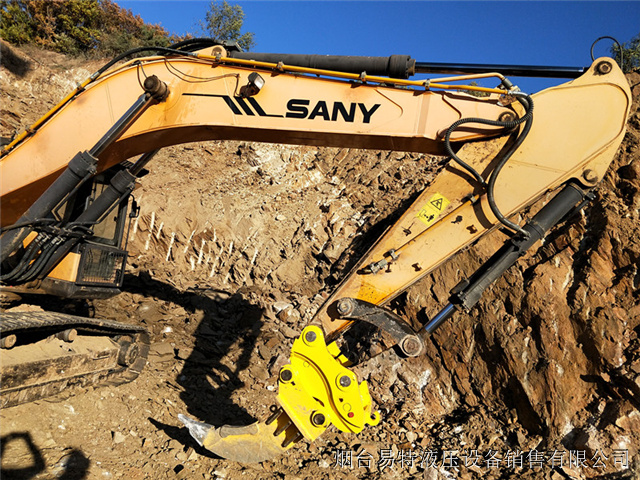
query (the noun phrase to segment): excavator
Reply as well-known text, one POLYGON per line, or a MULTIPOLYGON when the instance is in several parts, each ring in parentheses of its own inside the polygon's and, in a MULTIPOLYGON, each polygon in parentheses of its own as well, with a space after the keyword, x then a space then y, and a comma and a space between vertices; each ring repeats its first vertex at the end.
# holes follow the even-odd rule
MULTIPOLYGON (((140 47, 116 57, 85 80, 31 127, 6 142, 0 153, 1 202, 0 277, 3 299, 39 294, 62 298, 106 298, 120 293, 127 259, 127 229, 138 212, 131 191, 159 149, 172 145, 210 140, 232 140, 399 151, 448 156, 450 160, 438 175, 356 263, 293 343, 289 361, 279 372, 277 400, 268 419, 248 426, 212 426, 183 415, 179 417, 199 444, 219 456, 242 462, 260 462, 277 457, 302 440, 311 442, 330 427, 354 434, 381 422, 365 381, 359 381, 338 343, 354 324, 370 324, 381 331, 386 345, 402 357, 420 356, 433 331, 459 311, 471 311, 486 289, 554 227, 570 218, 590 201, 623 139, 632 97, 627 80, 614 60, 602 56, 585 68, 420 63, 408 56, 372 57, 246 53, 232 43, 193 38, 168 47, 140 47), (387 305, 403 291, 495 228, 508 233, 506 242, 480 268, 451 290, 448 303, 418 330, 387 305), (510 81, 513 76, 567 77, 570 81, 529 96, 510 81)), ((3 311, 1 326, 2 379, 0 405, 3 409, 79 386, 122 383, 134 380, 145 367, 150 334, 141 326, 40 310, 3 311)))

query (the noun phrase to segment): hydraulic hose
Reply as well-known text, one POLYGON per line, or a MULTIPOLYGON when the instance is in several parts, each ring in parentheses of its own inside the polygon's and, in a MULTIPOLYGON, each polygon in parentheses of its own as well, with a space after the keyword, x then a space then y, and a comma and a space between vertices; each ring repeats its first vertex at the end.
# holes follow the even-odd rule
MULTIPOLYGON (((5 266, 11 263, 10 258, 22 248, 22 243, 33 229, 30 227, 51 216, 52 211, 83 183, 95 174, 99 155, 110 145, 121 136, 136 118, 155 102, 159 102, 165 99, 168 92, 166 85, 155 76, 145 78, 144 85, 145 93, 139 96, 136 101, 88 152, 80 152, 73 157, 64 171, 30 207, 19 219, 17 223, 26 226, 21 228, 12 227, 3 230, 0 247, 0 264, 5 266)), ((21 265, 20 270, 12 269, 10 273, 5 276, 0 277, 1 281, 22 281, 26 278, 32 279, 32 271, 37 275, 41 269, 45 267, 62 241, 58 242, 56 236, 52 241, 53 251, 46 245, 36 260, 32 263, 27 264, 26 271, 22 272, 23 262, 16 262, 21 265)))
POLYGON ((200 38, 193 38, 181 41, 173 44, 168 47, 170 49, 190 52, 213 46, 220 45, 228 49, 231 47, 223 42, 219 42, 211 38, 202 37, 200 38))
POLYGON ((526 114, 519 119, 519 123, 525 122, 523 129, 518 136, 515 142, 499 161, 489 178, 487 193, 487 198, 491 209, 493 213, 500 222, 507 227, 519 233, 525 238, 529 238, 529 232, 513 222, 507 219, 500 211, 495 200, 494 189, 499 174, 501 170, 516 150, 521 146, 528 134, 532 126, 533 120, 533 100, 529 95, 518 96, 520 103, 522 103, 526 110, 526 114))
POLYGON ((0 275, 0 281, 7 282, 24 274, 27 270, 29 266, 34 260, 38 251, 43 244, 45 244, 49 237, 47 234, 40 233, 29 245, 25 251, 25 252, 16 266, 12 268, 10 272, 0 275))
POLYGON ((516 96, 525 109, 525 114, 521 117, 512 121, 503 121, 480 118, 476 117, 464 118, 455 122, 447 129, 444 139, 445 149, 448 155, 458 164, 471 174, 487 191, 487 198, 491 209, 498 221, 510 229, 526 236, 529 234, 516 224, 508 220, 500 211, 495 201, 494 191, 497 178, 501 170, 509 159, 525 139, 531 129, 533 117, 533 99, 528 95, 517 92, 512 94, 516 96), (501 127, 507 132, 511 131, 523 123, 526 124, 514 143, 500 160, 491 174, 488 181, 484 179, 480 173, 457 156, 451 145, 451 135, 458 127, 466 123, 473 123, 501 127))
POLYGON ((115 57, 103 66, 92 75, 92 78, 98 78, 103 73, 118 62, 128 57, 138 53, 152 51, 167 54, 173 54, 183 56, 196 56, 192 53, 190 51, 158 46, 159 47, 138 47, 127 51, 115 57))
MULTIPOLYGON (((29 208, 18 220, 18 224, 30 225, 48 217, 54 208, 72 191, 79 185, 95 173, 97 162, 97 158, 86 152, 79 152, 71 160, 65 170, 51 185, 29 208)), ((23 241, 33 229, 25 227, 12 229, 3 234, 0 249, 0 263, 6 262, 16 251, 20 249, 23 241)))
POLYGON ((29 266, 23 274, 11 279, 15 284, 24 283, 36 279, 39 274, 62 242, 61 237, 55 237, 45 245, 42 251, 35 261, 29 266))
POLYGON ((114 176, 110 184, 73 223, 68 228, 79 235, 68 236, 62 239, 60 246, 56 248, 55 253, 48 257, 47 261, 35 275, 44 277, 80 242, 82 238, 90 237, 93 233, 91 229, 96 223, 99 223, 103 216, 117 206, 123 200, 128 197, 134 187, 136 177, 127 170, 122 170, 114 176))
POLYGON ((196 54, 187 51, 164 47, 156 46, 158 47, 140 47, 129 50, 117 56, 103 66, 78 85, 73 91, 37 121, 15 138, 0 151, 0 156, 6 155, 17 145, 40 128, 45 123, 51 118, 61 109, 85 90, 88 85, 96 80, 113 65, 129 56, 146 51, 153 51, 167 54, 173 54, 183 56, 196 56, 196 54))

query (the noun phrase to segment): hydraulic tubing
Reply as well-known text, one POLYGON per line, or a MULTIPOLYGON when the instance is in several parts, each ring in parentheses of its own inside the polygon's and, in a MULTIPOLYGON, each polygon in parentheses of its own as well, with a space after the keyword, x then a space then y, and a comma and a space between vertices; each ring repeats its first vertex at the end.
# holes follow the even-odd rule
POLYGON ((415 62, 415 73, 457 74, 476 74, 490 72, 499 72, 506 76, 556 78, 578 78, 588 70, 588 67, 552 66, 503 65, 497 64, 477 64, 455 63, 415 62))
POLYGON ((436 328, 453 315, 456 309, 463 309, 468 312, 480 299, 484 291, 501 276, 530 248, 538 241, 542 239, 552 227, 563 220, 579 203, 581 208, 587 193, 578 186, 569 182, 557 195, 534 216, 523 228, 528 233, 528 237, 518 235, 510 239, 486 262, 468 279, 463 281, 454 288, 448 304, 423 328, 431 334, 436 328))
POLYGON ((495 201, 494 190, 497 178, 501 170, 510 158, 525 140, 531 128, 533 119, 533 101, 530 96, 518 92, 514 94, 524 107, 526 112, 522 117, 514 121, 501 121, 478 118, 464 118, 457 121, 448 128, 444 137, 445 148, 450 157, 457 163, 471 173, 480 184, 487 189, 487 197, 491 210, 499 221, 507 227, 526 236, 528 234, 516 224, 508 220, 501 212, 495 201), (467 123, 473 123, 503 127, 507 131, 513 130, 519 125, 523 123, 525 124, 522 130, 518 135, 516 140, 510 148, 502 155, 494 169, 491 173, 488 182, 483 178, 481 174, 457 156, 451 145, 450 138, 452 133, 461 125, 467 123))
POLYGON ((317 55, 240 52, 230 51, 227 56, 233 58, 273 63, 280 63, 307 68, 312 68, 324 70, 332 70, 357 74, 364 72, 368 75, 388 76, 394 78, 406 79, 414 75, 416 62, 407 55, 394 55, 387 57, 356 56, 317 55))

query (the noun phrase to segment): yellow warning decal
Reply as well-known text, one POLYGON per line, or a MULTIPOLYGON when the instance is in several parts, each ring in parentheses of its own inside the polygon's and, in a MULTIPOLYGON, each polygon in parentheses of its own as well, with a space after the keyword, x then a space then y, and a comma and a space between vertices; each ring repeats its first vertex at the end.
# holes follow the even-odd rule
POLYGON ((436 193, 431 198, 422 208, 416 216, 425 224, 429 227, 439 217, 442 212, 450 203, 442 194, 436 193))

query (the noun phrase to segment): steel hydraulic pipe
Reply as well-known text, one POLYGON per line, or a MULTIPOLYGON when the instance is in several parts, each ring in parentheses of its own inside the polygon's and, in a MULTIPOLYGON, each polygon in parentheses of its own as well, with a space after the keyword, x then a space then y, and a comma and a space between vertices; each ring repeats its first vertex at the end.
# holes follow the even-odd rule
POLYGON ((415 73, 444 74, 474 74, 490 72, 498 72, 506 76, 556 78, 578 78, 586 72, 589 67, 553 66, 509 65, 491 64, 444 63, 429 62, 415 62, 415 73))

